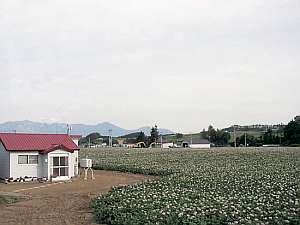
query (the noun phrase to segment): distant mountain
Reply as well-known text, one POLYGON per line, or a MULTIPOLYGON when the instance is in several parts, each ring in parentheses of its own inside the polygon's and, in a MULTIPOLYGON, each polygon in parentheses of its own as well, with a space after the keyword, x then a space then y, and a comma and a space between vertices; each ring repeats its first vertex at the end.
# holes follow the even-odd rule
MULTIPOLYGON (((0 132, 9 132, 30 133, 67 133, 67 123, 46 123, 34 122, 26 120, 25 121, 21 121, 7 122, 0 124, 0 132)), ((71 124, 72 129, 70 134, 80 134, 85 136, 93 132, 98 132, 102 135, 108 135, 111 128, 112 132, 112 135, 116 137, 138 132, 143 132, 147 135, 151 135, 150 134, 151 127, 142 127, 138 129, 134 130, 128 130, 117 126, 111 123, 107 122, 103 122, 95 125, 77 124, 71 124)), ((160 134, 173 134, 173 132, 167 129, 159 129, 160 134)))

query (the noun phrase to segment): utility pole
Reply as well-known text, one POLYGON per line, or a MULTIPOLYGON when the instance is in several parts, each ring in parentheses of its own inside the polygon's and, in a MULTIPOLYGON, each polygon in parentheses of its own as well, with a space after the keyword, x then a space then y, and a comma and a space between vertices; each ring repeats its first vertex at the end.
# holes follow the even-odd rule
POLYGON ((67 124, 67 134, 70 135, 72 129, 71 125, 67 124))
POLYGON ((109 147, 112 147, 112 129, 109 129, 109 147))
POLYGON ((236 125, 234 125, 234 143, 235 149, 237 147, 236 138, 236 128, 235 130, 236 125))
POLYGON ((245 131, 245 147, 247 147, 247 133, 245 131))

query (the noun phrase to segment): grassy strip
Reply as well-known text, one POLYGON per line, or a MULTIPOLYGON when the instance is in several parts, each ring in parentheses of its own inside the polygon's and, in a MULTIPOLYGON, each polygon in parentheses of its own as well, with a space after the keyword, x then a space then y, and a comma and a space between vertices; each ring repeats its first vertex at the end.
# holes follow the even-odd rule
POLYGON ((154 170, 135 167, 129 167, 125 165, 98 165, 98 164, 93 166, 93 169, 98 170, 117 171, 128 173, 139 174, 154 176, 165 176, 173 174, 171 173, 173 172, 161 170, 160 171, 154 170))
POLYGON ((15 196, 5 195, 0 195, 0 205, 5 204, 12 204, 20 201, 24 199, 23 198, 15 196))

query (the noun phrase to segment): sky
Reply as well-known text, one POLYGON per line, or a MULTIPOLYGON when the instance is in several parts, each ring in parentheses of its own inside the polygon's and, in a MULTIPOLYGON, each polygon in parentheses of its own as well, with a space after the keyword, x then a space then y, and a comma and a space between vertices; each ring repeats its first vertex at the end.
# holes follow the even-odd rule
POLYGON ((236 124, 275 124, 288 122, 295 116, 300 114, 300 0, 292 0, 153 0, 0 0, 0 95, 1 101, 0 122, 26 120, 45 122, 58 122, 94 124, 107 121, 128 129, 154 125, 180 132, 192 132, 199 131, 211 124, 220 128, 236 124))

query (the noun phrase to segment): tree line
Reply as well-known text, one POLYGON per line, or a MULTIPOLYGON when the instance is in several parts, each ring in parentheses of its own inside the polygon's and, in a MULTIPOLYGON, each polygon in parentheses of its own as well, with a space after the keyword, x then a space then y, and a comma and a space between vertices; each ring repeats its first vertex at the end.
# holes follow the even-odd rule
POLYGON ((216 129, 211 125, 209 126, 207 132, 204 128, 200 133, 202 138, 207 139, 215 146, 245 146, 245 144, 248 146, 254 146, 273 145, 296 146, 300 145, 300 116, 297 116, 285 126, 281 126, 280 129, 276 130, 268 129, 267 131, 263 132, 259 135, 248 134, 247 132, 240 136, 235 136, 234 131, 228 133, 228 129, 221 129, 223 130, 216 129))
MULTIPOLYGON (((206 131, 204 128, 200 133, 201 138, 209 140, 211 144, 217 147, 226 146, 245 146, 245 144, 248 146, 278 145, 291 146, 300 146, 300 116, 297 116, 285 126, 281 126, 279 130, 268 129, 266 132, 261 132, 255 135, 244 132, 244 134, 236 137, 235 132, 229 132, 228 129, 215 129, 211 124, 206 131)), ((157 124, 151 128, 150 136, 146 136, 144 132, 141 132, 134 134, 134 137, 126 138, 125 143, 129 144, 133 144, 143 142, 145 143, 144 147, 147 147, 154 143, 160 142, 160 136, 157 124)), ((88 136, 81 139, 79 144, 83 145, 108 143, 109 137, 107 136, 102 136, 98 133, 95 132, 88 135, 88 136)), ((176 133, 176 140, 183 140, 184 135, 180 133, 176 133)), ((113 144, 118 144, 117 140, 113 138, 113 144)))

